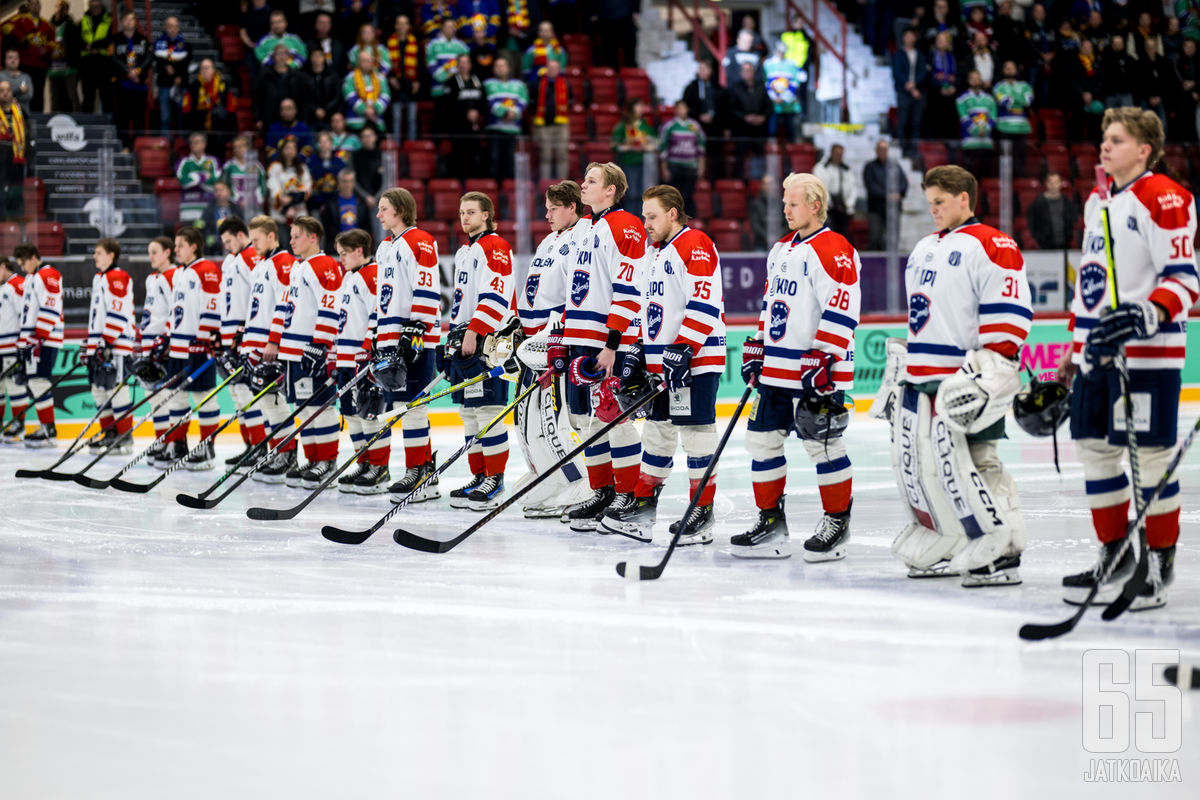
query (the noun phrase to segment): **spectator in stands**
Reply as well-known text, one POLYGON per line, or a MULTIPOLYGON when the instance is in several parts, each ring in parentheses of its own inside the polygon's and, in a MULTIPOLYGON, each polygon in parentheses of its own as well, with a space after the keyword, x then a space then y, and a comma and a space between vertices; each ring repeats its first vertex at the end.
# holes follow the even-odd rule
POLYGON ((180 213, 180 222, 193 223, 200 218, 206 205, 213 195, 213 186, 221 173, 220 166, 217 159, 207 153, 207 138, 204 133, 196 132, 188 137, 189 153, 177 164, 176 175, 182 190, 180 213))
POLYGON ((18 50, 11 49, 3 53, 4 70, 0 75, 9 82, 14 98, 18 102, 28 111, 34 94, 33 87, 33 79, 26 73, 21 70, 20 55, 18 50))
POLYGON ((424 41, 429 45, 439 34, 445 36, 447 21, 455 24, 450 38, 457 38, 458 24, 458 14, 455 2, 450 2, 446 0, 432 0, 421 4, 420 22, 421 26, 420 33, 424 41))
POLYGON ((488 39, 483 29, 479 27, 471 27, 472 39, 469 45, 469 49, 473 73, 482 80, 490 78, 492 74, 497 56, 497 46, 494 41, 488 39))
POLYGON ((931 48, 936 47, 938 38, 945 35, 949 41, 949 49, 954 50, 964 50, 964 36, 959 20, 951 15, 948 0, 935 0, 931 9, 926 15, 921 24, 923 32, 922 38, 926 47, 931 48))
MULTIPOLYGON (((336 0, 300 0, 297 4, 297 15, 295 19, 297 29, 302 31, 314 28, 318 16, 324 14, 332 20, 332 15, 336 9, 336 0)), ((310 43, 309 48, 310 55, 313 49, 310 43)))
POLYGON ((1087 23, 1080 30, 1081 38, 1093 41, 1094 51, 1098 54, 1108 49, 1111 42, 1112 36, 1101 12, 1093 9, 1089 15, 1087 23))
POLYGON ((1125 107, 1134 105, 1134 94, 1137 81, 1137 61, 1125 49, 1125 39, 1120 36, 1114 36, 1111 42, 1109 51, 1101 60, 1100 66, 1101 88, 1101 96, 1107 108, 1125 107))
POLYGON ((458 58, 462 55, 469 55, 469 47, 457 37, 457 24, 454 19, 446 19, 442 24, 440 34, 428 44, 426 50, 426 65, 431 77, 431 89, 430 94, 433 101, 433 126, 435 133, 447 133, 451 125, 451 102, 449 85, 456 72, 458 58))
POLYGON ((1085 39, 1081 42, 1080 53, 1069 64, 1071 72, 1070 76, 1071 88, 1069 95, 1071 102, 1068 108, 1070 113, 1068 135, 1072 140, 1094 142, 1099 140, 1104 104, 1100 98, 1101 84, 1101 75, 1092 39, 1085 39))
POLYGON ((11 84, 5 79, 0 78, 0 219, 6 220, 20 218, 23 210, 23 184, 27 159, 28 133, 24 114, 13 96, 11 84))
POLYGON ((637 26, 641 0, 607 0, 593 5, 592 12, 592 19, 597 42, 602 42, 603 46, 593 48, 593 56, 599 66, 607 66, 615 68, 636 66, 637 26))
POLYGON ((1127 35, 1126 48, 1136 59, 1141 60, 1148 55, 1147 42, 1153 41, 1157 53, 1161 55, 1162 51, 1162 42, 1152 20, 1151 15, 1143 10, 1138 16, 1136 25, 1127 35))
POLYGON ((373 209, 376 204, 376 200, 383 188, 383 178, 382 151, 378 148, 379 138, 374 128, 367 127, 363 129, 361 136, 361 146, 351 154, 351 161, 356 177, 357 185, 369 207, 373 209))
POLYGON ((233 201, 249 213, 246 218, 251 218, 263 210, 263 206, 266 196, 266 177, 262 166, 256 157, 252 158, 251 141, 247 135, 239 135, 233 140, 231 156, 222 169, 221 179, 231 186, 233 201))
POLYGON ((910 27, 903 32, 901 47, 892 56, 892 68, 893 84, 897 97, 897 137, 905 154, 911 155, 915 142, 920 136, 925 103, 926 85, 928 78, 928 62, 924 53, 916 48, 917 31, 910 27))
POLYGON ((1137 99, 1140 106, 1157 114, 1162 121, 1165 135, 1170 138, 1171 133, 1167 127, 1166 106, 1173 103, 1177 95, 1176 74, 1172 65, 1158 53, 1158 39, 1148 38, 1144 41, 1145 55, 1138 59, 1137 85, 1139 89, 1137 99))
POLYGON ((971 53, 966 60, 965 65, 968 72, 975 71, 979 73, 981 78, 981 89, 986 92, 991 90, 996 72, 996 63, 994 59, 990 42, 986 34, 975 32, 971 53))
POLYGON ((697 65, 697 77, 684 88, 683 101, 687 104, 689 117, 698 121, 705 135, 708 167, 709 172, 714 178, 723 176, 723 154, 725 122, 727 115, 727 91, 715 80, 713 62, 702 59, 697 65))
POLYGON ((339 74, 347 67, 347 56, 345 47, 342 42, 333 36, 333 18, 331 13, 325 12, 318 12, 314 19, 314 34, 307 46, 310 55, 318 49, 324 53, 326 65, 331 71, 339 74))
POLYGON ((1026 24, 1026 36, 1031 53, 1030 82, 1034 89, 1034 95, 1044 103, 1050 99, 1052 68, 1056 52, 1056 36, 1047 18, 1045 6, 1039 2, 1032 5, 1026 24))
POLYGON ((1039 195, 1025 210, 1030 233, 1040 249, 1064 249, 1072 247, 1079 210, 1073 200, 1062 193, 1062 177, 1058 174, 1050 171, 1045 178, 1045 192, 1039 195))
POLYGON ((368 49, 374 56, 377 69, 381 74, 386 75, 391 69, 392 64, 387 49, 378 39, 378 33, 373 24, 364 24, 358 31, 355 43, 348 54, 348 63, 357 65, 359 53, 368 49))
POLYGON ((303 82, 303 107, 306 121, 313 130, 327 129, 331 115, 341 109, 343 104, 341 77, 327 62, 323 50, 311 50, 307 66, 299 73, 303 82))
POLYGON ((286 46, 290 57, 289 63, 292 68, 297 69, 304 65, 308 55, 308 49, 304 42, 296 35, 288 32, 288 23, 285 13, 279 10, 271 11, 269 33, 261 38, 254 47, 255 57, 261 67, 266 67, 273 59, 274 52, 277 45, 282 44, 286 46))
POLYGON ((685 214, 696 216, 694 197, 696 183, 703 174, 705 165, 705 133, 700 123, 690 117, 688 103, 682 99, 674 104, 674 116, 662 126, 658 138, 663 168, 667 177, 665 181, 680 191, 685 203, 685 214))
POLYGON ((730 100, 731 128, 736 140, 736 177, 743 180, 747 174, 746 156, 751 155, 750 174, 758 175, 764 171, 761 163, 765 154, 765 140, 767 133, 767 123, 772 108, 764 85, 757 75, 757 65, 747 61, 740 64, 740 80, 733 84, 729 91, 730 100))
POLYGON ((757 75, 761 71, 762 56, 754 46, 754 38, 752 33, 742 29, 738 34, 734 48, 729 50, 725 55, 724 66, 727 80, 731 85, 741 76, 741 64, 752 64, 757 75))
POLYGON ((983 90, 982 79, 977 71, 971 69, 967 78, 968 89, 957 99, 957 108, 961 129, 963 166, 977 177, 991 176, 993 171, 994 137, 997 115, 996 100, 983 90))
MULTIPOLYGON (((334 20, 334 35, 343 42, 348 42, 354 39, 363 25, 374 24, 374 15, 368 6, 372 4, 360 0, 339 0, 339 7, 334 20)), ((348 63, 352 65, 358 62, 350 56, 348 63)))
POLYGON ((809 80, 809 65, 814 53, 811 36, 803 29, 803 22, 799 17, 793 16, 790 22, 790 29, 780 34, 780 40, 785 46, 785 56, 795 64, 800 70, 799 78, 801 86, 799 94, 802 106, 807 107, 807 96, 809 80))
POLYGON ((387 124, 385 113, 391 102, 390 93, 386 79, 378 70, 373 51, 365 48, 357 53, 356 67, 343 79, 342 92, 347 114, 346 118, 347 126, 356 131, 368 127, 373 127, 380 131, 386 130, 387 124))
POLYGON ((1200 136, 1200 59, 1197 55, 1197 43, 1195 39, 1187 38, 1183 40, 1181 53, 1176 65, 1180 88, 1179 109, 1174 127, 1178 131, 1177 140, 1195 143, 1200 136))
POLYGON ((188 130, 204 131, 209 134, 210 144, 215 151, 224 153, 226 145, 237 129, 237 99, 230 87, 218 70, 212 59, 206 58, 201 60, 196 76, 190 84, 183 100, 182 109, 184 124, 188 130))
POLYGON ((573 33, 581 30, 578 3, 574 0, 549 0, 549 10, 548 15, 556 32, 573 33))
POLYGON ((93 113, 98 98, 102 113, 112 113, 112 88, 109 48, 109 40, 112 29, 112 18, 105 10, 103 0, 89 0, 88 9, 81 21, 81 43, 82 47, 81 68, 82 100, 81 108, 84 113, 93 113))
POLYGON ((804 102, 801 69, 792 61, 786 57, 787 46, 781 41, 776 43, 774 55, 763 63, 763 69, 768 96, 772 104, 772 113, 769 123, 769 133, 773 138, 781 129, 784 133, 787 141, 794 142, 798 140, 800 129, 800 123, 804 115, 804 102))
POLYGON ((454 175, 461 180, 486 174, 488 170, 480 136, 488 122, 488 109, 485 89, 481 80, 472 72, 472 62, 469 55, 460 55, 457 61, 457 71, 449 83, 451 102, 450 131, 452 138, 454 175))
POLYGON ((951 49, 952 40, 949 34, 943 33, 937 36, 931 58, 931 83, 928 102, 928 109, 925 115, 927 138, 940 139, 957 138, 959 129, 955 102, 957 95, 957 61, 951 49))
POLYGON ((268 127, 265 137, 265 154, 268 161, 275 159, 282 148, 282 143, 288 139, 295 139, 301 159, 308 157, 312 151, 312 140, 311 131, 307 125, 299 119, 296 101, 290 97, 286 97, 279 102, 278 119, 268 127))
POLYGON ((1029 115, 1034 99, 1032 88, 1027 82, 1018 79, 1018 70, 1015 62, 1007 61, 1002 66, 1003 79, 995 85, 993 92, 997 108, 996 130, 997 138, 1002 141, 1006 140, 1011 143, 1011 152, 1014 160, 1013 175, 1019 178, 1025 174, 1025 165, 1028 137, 1033 133, 1029 115))
POLYGON ((611 142, 615 155, 615 162, 625 173, 628 187, 622 205, 627 212, 641 217, 642 195, 647 186, 657 180, 648 181, 645 175, 648 154, 651 167, 657 175, 657 162, 654 155, 658 145, 653 130, 644 119, 646 111, 645 103, 639 97, 626 102, 620 119, 611 134, 611 142))
POLYGON ((319 216, 323 207, 336 191, 338 176, 341 171, 347 168, 347 163, 334 149, 332 136, 327 130, 317 134, 316 140, 317 144, 315 152, 306 161, 312 182, 309 206, 313 215, 319 216))
POLYGON ((751 249, 757 251, 766 251, 777 241, 782 232, 788 231, 788 225, 783 212, 783 205, 778 195, 773 194, 770 175, 765 175, 758 181, 752 182, 752 186, 757 186, 758 191, 747 200, 747 210, 751 231, 751 249), (775 236, 769 228, 769 218, 773 213, 776 217, 775 236))
POLYGON ((829 206, 827 214, 827 225, 833 230, 845 236, 849 235, 850 221, 854 215, 860 191, 857 178, 851 168, 844 161, 844 146, 835 143, 830 149, 828 158, 814 169, 814 173, 825 185, 829 192, 829 206))
POLYGON ((127 148, 131 147, 136 132, 144 129, 149 89, 149 82, 153 61, 153 55, 149 41, 138 29, 136 14, 126 11, 120 17, 120 29, 112 38, 112 61, 110 65, 114 75, 115 91, 115 111, 114 118, 119 136, 127 148))
POLYGON ((44 88, 53 53, 56 36, 55 28, 41 16, 41 0, 28 0, 14 16, 9 18, 0 28, 0 35, 5 41, 5 46, 18 50, 20 63, 29 77, 32 85, 32 96, 27 100, 22 100, 34 113, 42 113, 44 106, 44 88))
POLYGON ((1165 30, 1160 36, 1160 53, 1173 63, 1177 61, 1181 55, 1184 37, 1180 25, 1179 17, 1171 16, 1166 19, 1165 30))
POLYGON ((246 64, 249 71, 251 84, 255 83, 263 64, 256 56, 256 46, 270 31, 271 10, 268 4, 268 0, 250 0, 250 4, 244 11, 241 18, 242 26, 239 30, 239 36, 246 50, 246 64))
POLYGON ((565 78, 560 77, 560 63, 553 60, 547 62, 543 76, 538 81, 533 112, 532 133, 540 154, 540 176, 543 181, 555 178, 562 179, 569 175, 567 160, 569 136, 569 124, 570 92, 565 78))
POLYGON ((181 126, 181 109, 182 97, 187 84, 188 70, 191 58, 191 49, 181 33, 178 18, 171 16, 164 20, 162 33, 154 43, 155 79, 159 117, 159 129, 164 132, 176 130, 181 126))
POLYGON ((1069 19, 1077 26, 1082 26, 1088 20, 1092 13, 1102 12, 1103 8, 1100 0, 1073 0, 1070 7, 1069 19))
POLYGON ((422 62, 419 41, 413 32, 409 15, 401 14, 396 17, 394 31, 387 41, 387 50, 394 69, 387 76, 394 104, 405 104, 416 100, 421 88, 421 68, 422 62))
POLYGON ((371 230, 372 226, 370 209, 364 199, 356 190, 356 174, 351 168, 344 168, 336 175, 334 191, 318 213, 324 227, 326 252, 336 252, 333 246, 333 241, 339 233, 356 228, 371 230))
POLYGON ((352 153, 360 149, 362 144, 358 136, 347 128, 345 114, 339 111, 334 113, 330 119, 330 132, 333 139, 333 148, 344 161, 350 159, 352 153))
MULTIPOLYGON (((259 130, 268 129, 279 120, 279 113, 281 101, 289 98, 295 101, 306 96, 305 85, 300 73, 290 66, 291 57, 286 45, 281 43, 275 47, 270 68, 261 71, 255 83, 253 106, 256 125, 259 130)), ((272 140, 268 139, 268 145, 272 145, 272 140)))
POLYGON ((48 72, 51 112, 74 112, 79 110, 78 81, 78 70, 81 48, 79 23, 75 21, 71 13, 70 0, 58 0, 56 11, 50 21, 55 30, 55 38, 50 67, 48 72))
POLYGON ((889 210, 898 218, 901 212, 900 205, 908 189, 907 178, 897 162, 889 158, 889 147, 887 141, 881 139, 876 146, 876 159, 867 163, 863 170, 863 179, 867 200, 869 250, 880 251, 896 246, 896 242, 889 242, 887 221, 889 210))
POLYGON ((1012 0, 1002 0, 997 7, 997 14, 993 25, 995 33, 992 38, 995 43, 997 60, 1002 63, 1009 60, 1022 64, 1028 61, 1028 49, 1021 24, 1014 15, 1012 0))
POLYGON ((551 60, 558 61, 561 67, 565 68, 568 63, 568 57, 564 47, 557 38, 553 24, 547 20, 543 20, 538 27, 538 35, 524 54, 522 62, 522 72, 526 83, 534 84, 544 73, 546 63, 551 60))
POLYGON ((217 178, 212 187, 212 196, 195 225, 204 233, 206 253, 214 254, 220 252, 219 226, 225 220, 232 217, 246 219, 245 210, 233 200, 232 187, 222 178, 217 178))
POLYGON ((307 203, 312 187, 311 176, 307 167, 301 159, 297 142, 294 138, 288 138, 283 143, 279 151, 279 159, 270 165, 267 175, 268 196, 270 200, 270 215, 281 227, 281 246, 287 248, 284 232, 296 217, 308 214, 307 203))
POLYGON ((1056 46, 1055 67, 1050 82, 1050 92, 1047 105, 1052 107, 1061 108, 1067 105, 1069 88, 1069 67, 1063 67, 1077 58, 1080 48, 1081 39, 1068 20, 1064 19, 1060 23, 1056 37, 1056 46))
POLYGON ((516 141, 521 132, 524 113, 529 101, 528 88, 523 82, 511 77, 509 61, 505 58, 498 58, 494 67, 494 76, 484 83, 488 112, 487 129, 490 135, 492 177, 499 182, 513 177, 513 164, 516 141))
POLYGON ((969 40, 973 42, 977 34, 982 33, 989 42, 994 36, 994 30, 988 16, 988 8, 981 4, 968 7, 964 3, 963 12, 966 19, 965 24, 965 33, 969 40))
MULTIPOLYGON (((528 45, 534 31, 530 11, 530 0, 506 0, 504 13, 505 19, 507 38, 506 48, 512 51, 514 55, 519 55, 528 45)), ((516 64, 510 64, 510 74, 514 71, 516 64)))

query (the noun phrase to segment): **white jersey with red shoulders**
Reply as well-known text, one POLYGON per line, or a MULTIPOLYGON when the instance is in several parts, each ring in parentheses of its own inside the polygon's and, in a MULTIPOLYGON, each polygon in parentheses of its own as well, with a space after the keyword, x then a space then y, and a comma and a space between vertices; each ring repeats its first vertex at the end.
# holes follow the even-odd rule
POLYGON ((577 228, 590 224, 581 219, 569 228, 549 233, 538 246, 528 269, 523 288, 516 293, 516 309, 526 336, 532 336, 545 327, 553 314, 562 314, 565 308, 568 270, 574 265, 578 243, 575 238, 577 228))
POLYGON ((472 238, 455 253, 454 286, 450 316, 451 327, 466 325, 480 337, 499 329, 510 318, 514 292, 513 257, 512 249, 507 241, 494 232, 485 232, 472 238))
POLYGON ((813 349, 833 355, 838 359, 831 372, 837 390, 848 391, 853 387, 854 333, 860 318, 861 290, 861 263, 857 250, 841 235, 823 226, 807 236, 791 231, 774 245, 768 256, 766 285, 758 327, 759 335, 764 341, 764 360, 760 379, 764 385, 791 390, 801 390, 800 361, 803 353, 813 349))
POLYGON ((370 320, 377 304, 377 288, 378 264, 373 261, 355 270, 345 272, 338 295, 338 328, 334 358, 337 367, 355 368, 358 356, 369 349, 366 341, 370 320))
POLYGON ((376 262, 378 269, 378 295, 374 318, 377 348, 398 346, 401 328, 407 321, 419 321, 425 326, 426 332, 423 344, 428 348, 435 348, 440 341, 440 285, 441 281, 437 243, 432 235, 414 226, 402 231, 399 235, 387 237, 376 250, 376 262))
POLYGON ((277 248, 259 259, 252 272, 248 307, 246 311, 245 326, 240 351, 247 354, 260 355, 268 342, 272 321, 289 286, 292 268, 296 261, 295 257, 287 251, 277 248))
POLYGON ((278 358, 283 361, 300 361, 305 347, 311 343, 327 348, 334 347, 338 329, 337 294, 343 280, 343 269, 336 260, 322 253, 318 253, 293 265, 290 277, 290 284, 284 295, 284 301, 278 306, 271 325, 269 340, 278 346, 278 358))
POLYGON ((1028 334, 1033 317, 1024 260, 1013 238, 972 218, 958 227, 925 236, 915 247, 906 263, 905 280, 909 297, 908 342, 906 377, 911 384, 942 380, 960 369, 967 351, 986 348, 1014 358, 1028 334))
POLYGON ((238 253, 227 254, 222 264, 223 286, 223 307, 220 327, 222 344, 227 347, 232 346, 237 332, 245 327, 251 289, 253 270, 259 259, 253 246, 249 245, 238 253))
POLYGON ((135 335, 134 320, 134 299, 131 275, 115 266, 93 276, 87 338, 84 345, 84 355, 91 356, 103 341, 110 345, 114 355, 131 355, 135 335))
MULTIPOLYGON (((1197 229, 1197 216, 1193 195, 1166 176, 1147 172, 1124 188, 1112 188, 1109 215, 1117 295, 1120 302, 1150 300, 1165 309, 1168 317, 1154 337, 1127 342, 1125 351, 1129 369, 1183 369, 1186 353, 1186 322, 1189 309, 1196 303, 1200 290, 1194 246, 1197 229)), ((1070 324, 1073 331, 1072 361, 1079 364, 1087 335, 1100 316, 1112 303, 1099 192, 1094 190, 1085 205, 1083 257, 1078 270, 1070 324)))
POLYGON ((213 334, 219 332, 222 275, 219 265, 206 259, 198 259, 177 270, 173 280, 174 300, 168 327, 170 342, 170 357, 176 359, 187 359, 189 347, 194 340, 211 341, 213 334))
POLYGON ((693 351, 690 367, 692 374, 719 373, 724 372, 726 349, 722 274, 715 244, 701 231, 686 226, 668 241, 650 246, 651 260, 646 270, 641 307, 641 325, 647 371, 661 375, 663 348, 673 344, 685 344, 693 351))
POLYGON ((56 348, 62 348, 64 333, 62 288, 62 277, 58 270, 43 262, 32 275, 27 275, 23 285, 23 306, 19 348, 32 347, 37 343, 56 348))
POLYGON ((6 282, 0 285, 0 356, 12 354, 16 352, 20 335, 21 319, 24 304, 23 291, 24 275, 14 273, 6 282))
POLYGON ((151 271, 145 280, 145 297, 140 326, 142 338, 151 340, 166 333, 173 303, 173 282, 177 267, 172 266, 162 272, 151 271))
POLYGON ((569 266, 569 284, 564 313, 564 344, 600 348, 605 347, 610 330, 620 332, 622 344, 637 340, 642 278, 647 260, 647 243, 644 223, 633 215, 615 206, 584 218, 574 229, 573 238, 576 245, 575 263, 569 266))

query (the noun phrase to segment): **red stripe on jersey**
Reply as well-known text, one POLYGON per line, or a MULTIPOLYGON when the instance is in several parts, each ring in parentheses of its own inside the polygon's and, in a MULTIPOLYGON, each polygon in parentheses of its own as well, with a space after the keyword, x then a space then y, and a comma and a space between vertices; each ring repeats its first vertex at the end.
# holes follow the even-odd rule
POLYGON ((845 338, 837 336, 824 330, 819 329, 815 335, 814 340, 828 343, 836 346, 845 350, 849 345, 849 340, 845 338))
POLYGON ((1168 319, 1172 319, 1180 314, 1183 310, 1183 304, 1176 292, 1164 286, 1159 286, 1152 291, 1148 298, 1151 302, 1163 307, 1167 312, 1168 319))
POLYGON ((686 327, 699 333, 706 338, 711 332, 714 326, 703 324, 691 318, 685 318, 682 323, 682 327, 686 327))
POLYGON ((774 367, 763 367, 761 371, 763 375, 767 377, 778 378, 786 380, 799 380, 799 372, 796 370, 791 370, 774 367))
POLYGON ((1015 336, 1023 340, 1028 333, 1025 329, 1018 326, 1006 323, 989 323, 991 324, 981 325, 979 329, 979 334, 992 333, 1007 333, 1015 336))
MULTIPOLYGON (((1012 342, 998 342, 984 345, 985 349, 988 349, 998 353, 1008 358, 1014 358, 1019 349, 1019 344, 1012 342)), ((1024 333, 1020 338, 1024 339, 1024 333)))
POLYGON ((1150 345, 1134 346, 1126 345, 1125 353, 1128 358, 1137 358, 1160 359, 1171 358, 1184 359, 1186 355, 1186 347, 1180 347, 1158 346, 1150 345))
POLYGON ((907 366, 907 373, 917 376, 927 376, 931 377, 936 376, 953 374, 958 371, 958 367, 935 367, 907 366))

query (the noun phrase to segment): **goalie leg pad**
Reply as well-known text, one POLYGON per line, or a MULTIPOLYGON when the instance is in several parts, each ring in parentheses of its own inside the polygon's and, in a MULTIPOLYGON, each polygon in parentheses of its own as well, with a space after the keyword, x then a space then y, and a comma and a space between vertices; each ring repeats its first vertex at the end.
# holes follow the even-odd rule
POLYGON ((942 382, 937 391, 937 410, 949 427, 959 433, 977 433, 1004 418, 1016 395, 1021 389, 1021 381, 1017 362, 988 349, 968 351, 961 369, 942 382))
MULTIPOLYGON (((572 429, 565 404, 561 402, 562 396, 558 391, 562 378, 558 376, 549 387, 538 386, 516 410, 517 438, 530 469, 530 480, 559 461, 582 441, 572 429)), ((561 516, 561 509, 570 503, 564 501, 565 496, 586 495, 585 466, 580 455, 566 464, 552 476, 542 482, 526 496, 523 506, 527 516, 561 516)), ((524 387, 536 376, 527 370, 522 377, 524 387)))
POLYGON ((907 341, 889 336, 885 343, 886 359, 879 389, 868 413, 868 417, 891 420, 894 409, 899 400, 900 388, 900 380, 904 372, 907 349, 907 341))

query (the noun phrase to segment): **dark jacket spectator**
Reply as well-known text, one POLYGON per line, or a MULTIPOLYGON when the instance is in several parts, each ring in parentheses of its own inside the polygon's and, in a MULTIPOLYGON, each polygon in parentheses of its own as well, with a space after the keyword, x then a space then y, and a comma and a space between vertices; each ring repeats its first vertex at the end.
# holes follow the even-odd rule
POLYGON ((289 56, 285 48, 281 45, 274 54, 272 68, 261 71, 255 83, 253 107, 257 125, 264 130, 268 128, 279 119, 280 102, 287 97, 297 101, 297 106, 306 97, 304 80, 299 71, 293 70, 288 66, 289 56))
POLYGON ((294 138, 297 143, 299 155, 302 160, 311 155, 313 146, 311 130, 299 117, 296 102, 290 98, 284 98, 280 102, 277 120, 268 127, 265 137, 264 153, 268 161, 273 160, 285 139, 294 138))
POLYGON ((1101 94, 1106 100, 1116 97, 1124 97, 1123 104, 1132 104, 1137 80, 1137 60, 1125 51, 1124 38, 1119 36, 1114 38, 1109 50, 1101 59, 1101 94))
POLYGON ((727 83, 731 86, 737 81, 740 75, 740 66, 744 63, 749 63, 754 65, 757 75, 762 76, 762 53, 754 47, 754 34, 751 30, 742 29, 738 34, 735 47, 730 49, 726 54, 724 65, 727 83))
POLYGON ((373 204, 374 200, 381 193, 383 186, 382 153, 378 146, 378 135, 374 129, 368 126, 363 129, 361 135, 362 147, 352 153, 351 157, 358 191, 367 198, 369 204, 373 204))
POLYGON ((316 130, 327 129, 332 115, 343 108, 342 77, 326 61, 323 50, 311 50, 308 63, 299 76, 303 82, 302 113, 307 123, 316 130))
POLYGON ((213 196, 208 202, 203 211, 200 219, 196 224, 204 234, 207 253, 211 254, 220 253, 220 240, 218 230, 221 223, 227 218, 234 217, 245 219, 243 207, 232 199, 232 191, 229 185, 223 180, 218 180, 213 187, 213 196))
POLYGON ((191 49, 183 36, 179 32, 178 23, 172 16, 165 24, 165 31, 155 40, 153 53, 155 64, 155 83, 158 88, 169 88, 174 85, 181 86, 186 85, 192 56, 191 49))
POLYGON ((314 24, 314 36, 307 44, 311 58, 312 53, 319 50, 325 54, 327 68, 332 68, 333 71, 340 73, 347 68, 347 51, 345 45, 332 34, 332 16, 328 13, 322 12, 317 14, 314 24))
POLYGON ((1061 192, 1062 184, 1061 176, 1051 172, 1046 179, 1046 192, 1038 196, 1029 206, 1026 212, 1030 234, 1041 249, 1064 249, 1072 246, 1079 209, 1071 198, 1061 192))
POLYGON ((111 39, 112 54, 110 68, 114 77, 115 107, 114 119, 120 136, 127 146, 131 145, 136 131, 144 128, 153 56, 149 40, 137 30, 136 16, 129 12, 122 17, 122 27, 111 39))
POLYGON ((1146 54, 1138 59, 1136 72, 1137 90, 1134 95, 1142 106, 1149 108, 1162 116, 1164 104, 1169 107, 1177 95, 1176 74, 1174 68, 1165 57, 1157 53, 1157 41, 1151 37, 1145 41, 1146 54))
POLYGON ((1200 136, 1200 131, 1197 131, 1195 120, 1196 109, 1200 104, 1200 58, 1195 40, 1185 39, 1182 44, 1181 53, 1176 63, 1176 69, 1180 87, 1178 106, 1179 110, 1176 116, 1175 129, 1179 134, 1173 138, 1188 142, 1195 142, 1200 136))
POLYGON ((712 65, 706 61, 701 61, 698 65, 697 77, 684 88, 683 99, 688 106, 689 117, 698 121, 706 133, 710 138, 724 129, 726 121, 728 99, 727 90, 717 82, 712 65))
POLYGON ((735 136, 766 136, 767 120, 772 110, 772 105, 766 91, 765 84, 755 75, 752 81, 746 81, 744 72, 742 78, 731 83, 729 90, 729 107, 731 119, 731 127, 735 136))
POLYGON ((485 91, 481 79, 468 68, 464 68, 464 62, 469 68, 470 62, 469 57, 460 57, 460 69, 451 79, 448 84, 452 101, 453 114, 450 128, 456 132, 471 132, 480 130, 486 122, 487 103, 485 91))
POLYGON ((353 170, 348 168, 342 170, 336 177, 336 189, 332 194, 328 195, 319 212, 325 234, 324 249, 326 253, 336 253, 335 244, 336 236, 341 232, 355 228, 371 231, 372 225, 370 208, 356 186, 356 176, 353 170))

